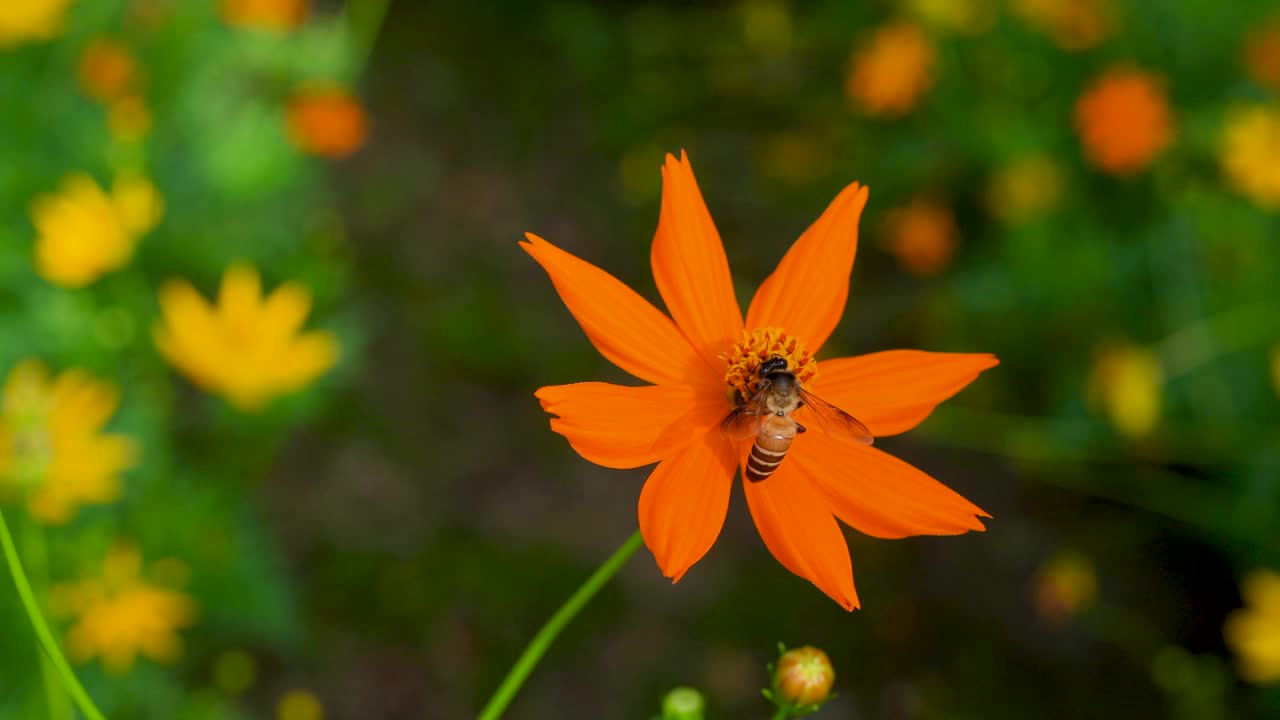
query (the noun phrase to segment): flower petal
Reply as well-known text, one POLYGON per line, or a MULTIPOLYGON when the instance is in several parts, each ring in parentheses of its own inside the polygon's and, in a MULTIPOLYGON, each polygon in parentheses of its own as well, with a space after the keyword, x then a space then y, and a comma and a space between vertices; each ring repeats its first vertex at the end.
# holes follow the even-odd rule
POLYGON ((971 382, 983 371, 999 364, 998 358, 989 354, 938 353, 914 350, 895 350, 820 362, 816 395, 850 413, 862 422, 878 437, 896 434, 910 430, 926 418, 937 404, 957 393, 971 382))
POLYGON ((905 462, 874 448, 838 440, 817 432, 810 432, 797 439, 783 464, 791 464, 812 480, 815 487, 827 498, 830 508, 841 520, 865 534, 883 538, 899 538, 917 535, 949 535, 986 530, 977 516, 990 517, 986 512, 925 473, 905 462))
POLYGON ((704 384, 721 381, 700 358, 672 320, 624 284, 602 270, 556 247, 536 235, 526 233, 527 241, 520 245, 546 270, 562 300, 601 354, 620 368, 638 378, 657 384, 704 384))
POLYGON ((687 157, 683 151, 679 161, 668 153, 663 171, 663 188, 659 222, 652 247, 651 260, 655 281, 669 312, 688 339, 719 376, 723 376, 727 364, 720 356, 742 337, 743 322, 723 245, 699 189, 687 157))
POLYGON ((736 461, 732 445, 719 436, 718 429, 714 428, 698 435, 681 450, 661 462, 645 482, 638 505, 639 524, 643 537, 664 575, 677 582, 713 545, 721 530, 726 516, 736 461))
POLYGON ((788 457, 772 476, 760 482, 744 482, 744 489, 750 510, 761 536, 771 553, 791 572, 810 581, 848 611, 859 607, 846 540, 828 505, 827 499, 817 491, 808 477, 788 457))
POLYGON ((857 248, 858 222, 869 195, 866 187, 853 183, 845 188, 832 202, 816 222, 805 231, 782 259, 773 274, 761 285, 753 299, 747 315, 747 328, 778 327, 803 340, 810 351, 816 353, 837 325, 843 313, 848 294, 850 276, 857 248))
POLYGON ((724 397, 700 388, 682 385, 666 385, 631 387, 595 382, 543 387, 535 393, 545 411, 558 416, 550 421, 552 430, 566 437, 574 449, 584 458, 599 465, 615 468, 632 468, 650 464, 671 456, 694 438, 689 428, 716 426, 728 411, 728 404, 724 397))

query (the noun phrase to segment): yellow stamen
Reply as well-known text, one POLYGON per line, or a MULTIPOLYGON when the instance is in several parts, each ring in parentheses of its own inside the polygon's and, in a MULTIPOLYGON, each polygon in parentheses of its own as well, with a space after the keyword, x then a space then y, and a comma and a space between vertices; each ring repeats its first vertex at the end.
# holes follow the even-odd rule
POLYGON ((798 339, 777 328, 767 327, 744 333, 743 341, 734 345, 724 357, 730 363, 725 379, 731 391, 742 399, 751 397, 758 388, 758 368, 764 362, 774 357, 781 357, 787 361, 789 370, 806 386, 817 376, 817 364, 813 357, 798 339))

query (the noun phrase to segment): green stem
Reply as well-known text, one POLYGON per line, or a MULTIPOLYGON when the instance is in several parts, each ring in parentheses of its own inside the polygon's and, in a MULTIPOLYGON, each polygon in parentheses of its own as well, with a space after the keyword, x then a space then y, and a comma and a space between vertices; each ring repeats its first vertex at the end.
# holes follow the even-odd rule
POLYGON ((787 720, 790 716, 790 707, 783 705, 785 706, 779 706, 772 718, 772 720, 787 720))
POLYGON ((346 6, 347 25, 354 40, 353 75, 358 75, 364 68, 370 57, 390 4, 390 0, 349 0, 346 6))
MULTIPOLYGON (((27 557, 28 575, 37 594, 44 595, 49 582, 48 569, 48 555, 43 528, 29 519, 23 524, 20 532, 27 557)), ((38 642, 36 649, 40 660, 42 677, 48 714, 51 720, 69 720, 72 716, 72 709, 67 695, 56 676, 56 671, 50 659, 41 651, 38 642)))
POLYGON ((478 716, 478 720, 495 720, 500 717, 523 683, 560 632, 642 545, 641 533, 637 530, 618 550, 614 552, 556 612, 543 626, 530 642, 478 716))
POLYGON ((0 513, 0 539, 9 569, 22 603, 43 650, 56 669, 64 686, 83 714, 90 720, 105 720, 104 715, 98 709, 78 680, 60 649, 39 608, 23 568, 10 531, 2 513, 0 513))

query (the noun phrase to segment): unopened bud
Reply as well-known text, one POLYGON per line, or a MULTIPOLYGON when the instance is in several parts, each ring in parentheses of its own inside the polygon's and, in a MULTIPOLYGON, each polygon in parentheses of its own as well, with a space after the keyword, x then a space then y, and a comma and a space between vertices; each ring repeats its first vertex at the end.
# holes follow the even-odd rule
POLYGON ((662 703, 662 720, 704 720, 705 701, 701 693, 696 689, 684 686, 675 688, 666 694, 662 703))
POLYGON ((833 686, 835 675, 833 666, 825 652, 817 648, 806 646, 786 651, 778 660, 774 674, 773 684, 776 701, 795 707, 818 705, 828 699, 833 686))

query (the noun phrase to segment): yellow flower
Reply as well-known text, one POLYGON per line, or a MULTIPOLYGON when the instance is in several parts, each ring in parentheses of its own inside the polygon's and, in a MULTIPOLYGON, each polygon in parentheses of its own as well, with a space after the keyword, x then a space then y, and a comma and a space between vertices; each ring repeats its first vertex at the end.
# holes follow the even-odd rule
POLYGON ((335 337, 325 331, 299 333, 312 305, 308 291, 298 283, 286 282, 263 298, 258 272, 248 265, 234 265, 224 275, 216 305, 212 306, 186 281, 170 280, 161 290, 159 299, 164 321, 155 328, 155 344, 168 361, 200 387, 221 396, 243 410, 258 410, 273 398, 301 389, 333 365, 339 353, 335 337))
POLYGON ((1162 372, 1158 357, 1149 349, 1122 341, 1103 346, 1097 354, 1089 384, 1089 395, 1094 404, 1101 407, 1115 429, 1129 437, 1141 437, 1151 432, 1159 421, 1162 402, 1161 392, 1162 372))
POLYGON ((105 559, 101 577, 53 587, 49 604, 56 614, 76 618, 67 636, 67 650, 74 661, 84 663, 98 656, 109 672, 119 674, 131 669, 139 653, 157 662, 166 663, 175 660, 181 653, 181 642, 176 630, 194 624, 198 612, 195 602, 183 593, 154 584, 143 576, 141 555, 136 548, 120 546, 111 550, 105 559))
POLYGON ((1108 0, 1011 0, 1011 10, 1036 30, 1049 36, 1060 48, 1070 51, 1085 50, 1096 46, 1111 33, 1113 23, 1108 0))
POLYGON ((1097 577, 1093 562, 1087 557, 1075 552, 1063 551, 1046 561, 1037 572, 1033 585, 1034 593, 1033 598, 1037 612, 1042 619, 1049 622, 1061 622, 1091 606, 1097 594, 1097 577))
POLYGON ((915 23, 902 21, 884 26, 877 30, 869 43, 857 49, 852 59, 845 89, 848 98, 869 114, 891 117, 903 115, 910 111, 932 83, 931 72, 935 57, 934 47, 923 30, 915 23))
POLYGON ((304 21, 308 12, 309 0, 221 0, 220 13, 224 21, 229 25, 283 33, 296 27, 304 21))
POLYGON ((1278 344, 1272 349, 1271 358, 1271 368, 1273 385, 1277 395, 1280 395, 1280 344, 1278 344))
POLYGON ((48 40, 54 37, 61 31, 63 16, 71 0, 7 0, 0 3, 0 48, 14 46, 26 42, 48 40))
POLYGON ((104 274, 123 267, 131 258, 137 241, 157 224, 163 212, 162 198, 147 178, 135 175, 118 176, 109 195, 87 174, 77 173, 64 179, 59 194, 39 196, 32 204, 30 212, 37 234, 35 254, 37 272, 51 283, 70 288, 83 287, 95 281, 104 274))
POLYGON ((119 474, 135 464, 136 448, 130 438, 100 432, 119 404, 119 391, 114 385, 93 379, 80 370, 69 370, 52 380, 40 362, 29 360, 18 365, 9 375, 0 398, 0 488, 25 494, 30 515, 43 523, 61 524, 71 520, 80 505, 111 502, 120 495, 119 474))
POLYGON ((296 689, 289 691, 283 695, 277 705, 276 716, 277 720, 323 720, 323 708, 317 697, 312 692, 296 689))
POLYGON ((954 253, 959 237, 954 215, 950 207, 936 200, 918 196, 907 205, 888 211, 884 222, 887 235, 886 249, 896 257, 901 266, 913 275, 924 277, 936 275, 946 268, 954 253))
POLYGON ((1224 129, 1219 154, 1220 164, 1229 184, 1260 207, 1272 210, 1280 208, 1280 106, 1255 105, 1241 108, 1230 114, 1224 129))
POLYGON ((1258 570, 1249 574, 1242 584, 1242 593, 1247 607, 1230 613, 1224 625, 1224 638, 1237 656, 1239 674, 1244 680, 1257 684, 1280 684, 1280 573, 1268 570, 1258 570))
POLYGON ((989 0, 908 0, 907 4, 915 17, 934 27, 969 34, 977 34, 989 30, 995 21, 995 5, 989 0))
POLYGON ((1010 224, 1017 224, 1040 215, 1052 209, 1058 201, 1062 185, 1061 172, 1053 159, 1046 155, 1032 154, 1014 160, 997 171, 989 181, 986 196, 989 211, 1000 220, 1010 224))

